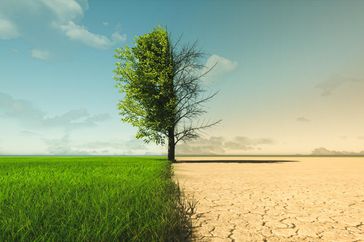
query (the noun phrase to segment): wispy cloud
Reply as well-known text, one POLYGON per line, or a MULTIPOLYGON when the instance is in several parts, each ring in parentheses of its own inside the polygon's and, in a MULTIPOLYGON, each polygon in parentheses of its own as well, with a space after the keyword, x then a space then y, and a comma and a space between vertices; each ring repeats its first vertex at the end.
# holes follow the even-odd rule
POLYGON ((177 145, 177 153, 180 154, 223 154, 229 152, 241 152, 248 151, 259 150, 261 145, 269 145, 274 144, 274 140, 267 138, 259 138, 255 139, 242 136, 237 136, 231 139, 226 140, 226 139, 220 136, 215 136, 207 138, 200 138, 191 142, 187 143, 182 143, 177 145))
POLYGON ((86 151, 73 148, 70 139, 69 134, 65 134, 64 136, 60 138, 50 139, 43 139, 46 144, 48 153, 54 155, 86 155, 90 154, 86 151))
POLYGON ((224 141, 225 141, 223 137, 212 137, 208 138, 200 138, 196 140, 192 141, 188 143, 181 143, 177 145, 176 149, 176 153, 179 154, 220 154, 225 153, 224 145, 224 141))
POLYGON ((48 51, 39 49, 32 49, 31 51, 31 55, 33 58, 45 61, 49 59, 50 55, 50 53, 48 51))
POLYGON ((254 139, 246 137, 241 136, 237 136, 232 140, 225 142, 224 145, 225 148, 231 150, 242 150, 240 151, 252 150, 256 149, 258 145, 267 145, 272 144, 274 143, 272 139, 264 138, 260 138, 254 139))
POLYGON ((8 40, 18 38, 20 35, 20 33, 16 24, 11 21, 0 16, 0 39, 4 40, 8 40))
POLYGON ((92 115, 85 109, 74 109, 76 110, 71 110, 63 114, 51 117, 43 117, 42 123, 46 126, 53 127, 64 127, 70 129, 80 128, 85 127, 92 127, 96 126, 98 122, 101 122, 109 119, 111 115, 104 113, 105 114, 100 114, 92 115))
POLYGON ((30 137, 37 137, 41 136, 39 133, 28 130, 23 130, 19 133, 23 136, 30 137))
POLYGON ((119 42, 122 42, 127 40, 127 38, 126 34, 121 34, 118 32, 114 32, 111 36, 112 43, 115 44, 119 42))
POLYGON ((347 84, 352 83, 363 81, 363 80, 356 78, 352 78, 340 76, 334 76, 316 85, 316 89, 317 88, 321 90, 321 95, 324 96, 329 96, 331 95, 338 89, 342 86, 347 84))
POLYGON ((121 155, 126 154, 130 155, 137 154, 143 154, 147 152, 150 152, 143 142, 139 140, 134 139, 126 140, 108 140, 88 142, 80 144, 78 144, 71 139, 70 135, 67 131, 64 135, 59 138, 43 139, 44 142, 47 148, 47 152, 50 154, 59 155, 121 155))
POLYGON ((28 23, 31 23, 34 16, 43 16, 45 25, 52 26, 55 30, 60 31, 69 39, 73 41, 77 41, 90 47, 101 49, 106 49, 126 40, 126 35, 118 32, 111 33, 110 37, 90 31, 88 28, 80 23, 88 7, 88 0, 25 0, 20 1, 8 0, 1 0, 0 3, 0 39, 9 39, 19 37, 20 33, 17 27, 16 23, 11 22, 7 19, 1 18, 1 16, 11 16, 20 12, 24 12, 24 18, 28 18, 28 23), (18 9, 15 13, 14 9, 18 9))
POLYGON ((79 147, 91 153, 100 154, 144 154, 144 153, 149 151, 148 147, 147 147, 143 141, 135 139, 123 140, 119 139, 117 140, 106 140, 89 142, 81 145, 79 147))
POLYGON ((221 56, 215 54, 210 56, 207 60, 205 64, 205 69, 204 67, 203 72, 205 72, 210 69, 213 68, 208 74, 206 77, 207 81, 209 81, 214 80, 223 75, 236 69, 238 65, 238 63, 221 56))
POLYGON ((74 23, 73 21, 70 21, 66 23, 55 23, 54 25, 64 32, 67 37, 72 40, 78 41, 82 43, 91 47, 97 48, 104 49, 108 48, 119 42, 127 40, 126 39, 126 35, 122 35, 118 32, 114 32, 111 37, 111 38, 106 37, 106 36, 93 33, 87 30, 88 29, 84 26, 79 25, 74 23))
POLYGON ((342 151, 330 150, 323 147, 321 147, 313 150, 311 154, 314 155, 364 155, 364 151, 356 152, 346 151, 342 151))
POLYGON ((92 127, 96 126, 98 122, 101 122, 109 119, 110 118, 109 114, 100 114, 92 115, 85 109, 81 109, 71 110, 65 113, 58 115, 50 116, 45 112, 33 105, 30 101, 19 99, 14 98, 9 95, 4 93, 0 93, 0 115, 6 118, 10 118, 15 120, 21 123, 25 126, 30 127, 47 127, 51 128, 54 127, 63 128, 67 130, 78 129, 76 128, 92 127))
POLYGON ((74 0, 41 0, 58 18, 51 23, 55 28, 60 30, 71 40, 80 42, 88 46, 101 49, 105 49, 109 48, 115 44, 126 40, 126 35, 115 32, 109 37, 89 31, 87 27, 77 23, 77 20, 83 17, 85 9, 88 7, 88 1, 84 1, 83 8, 80 3, 74 0))
POLYGON ((297 117, 296 120, 296 121, 306 123, 311 121, 311 120, 306 118, 302 116, 301 117, 297 117))
POLYGON ((16 99, 9 95, 4 93, 0 93, 0 115, 4 117, 13 118, 19 120, 41 120, 45 115, 45 113, 36 107, 30 102, 25 100, 20 99, 16 99))
MULTIPOLYGON (((84 10, 81 5, 77 1, 73 0, 41 0, 39 1, 45 5, 48 9, 49 10, 54 13, 57 18, 61 21, 67 21, 69 20, 78 18, 83 16, 84 14, 84 10)), ((87 0, 86 3, 87 5, 87 0)))

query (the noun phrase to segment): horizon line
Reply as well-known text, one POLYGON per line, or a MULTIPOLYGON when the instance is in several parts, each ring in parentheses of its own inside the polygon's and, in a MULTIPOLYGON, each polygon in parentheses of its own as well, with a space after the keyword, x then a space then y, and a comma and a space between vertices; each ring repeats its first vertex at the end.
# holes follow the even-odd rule
MULTIPOLYGON (((176 155, 177 159, 179 157, 364 157, 364 154, 337 154, 339 155, 331 154, 324 155, 304 154, 248 154, 193 154, 183 154, 181 155, 176 155)), ((0 154, 0 157, 25 157, 29 156, 60 157, 124 157, 133 156, 137 157, 152 156, 167 156, 167 154, 122 154, 110 155, 104 154, 106 155, 90 154, 0 154)))

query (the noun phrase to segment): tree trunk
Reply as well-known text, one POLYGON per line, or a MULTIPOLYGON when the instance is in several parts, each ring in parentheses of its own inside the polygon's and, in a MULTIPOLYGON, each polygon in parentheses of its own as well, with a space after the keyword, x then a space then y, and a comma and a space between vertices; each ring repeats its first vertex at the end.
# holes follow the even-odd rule
POLYGON ((174 129, 170 129, 168 132, 168 160, 174 162, 175 162, 175 150, 174 133, 174 129))

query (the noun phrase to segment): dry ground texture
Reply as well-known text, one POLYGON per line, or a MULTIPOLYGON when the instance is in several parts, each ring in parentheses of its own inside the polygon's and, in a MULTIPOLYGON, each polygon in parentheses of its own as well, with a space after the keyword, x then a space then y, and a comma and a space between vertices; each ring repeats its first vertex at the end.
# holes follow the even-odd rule
POLYGON ((187 161, 183 163, 178 163, 174 166, 176 178, 189 198, 198 200, 196 213, 193 217, 194 241, 364 241, 364 157, 358 157, 230 157, 182 158, 178 161, 187 161), (204 160, 225 160, 225 162, 204 162, 204 160), (238 162, 226 162, 226 160, 241 160, 238 162))

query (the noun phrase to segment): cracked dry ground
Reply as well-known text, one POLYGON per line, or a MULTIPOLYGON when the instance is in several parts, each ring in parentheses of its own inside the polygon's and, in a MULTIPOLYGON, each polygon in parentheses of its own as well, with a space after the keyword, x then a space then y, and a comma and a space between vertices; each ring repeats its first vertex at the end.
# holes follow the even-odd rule
MULTIPOLYGON (((174 164, 175 176, 188 198, 197 200, 196 213, 193 217, 193 237, 195 241, 364 241, 364 158, 359 157, 345 158, 324 158, 294 157, 274 158, 262 157, 258 158, 241 157, 228 159, 246 160, 244 163, 187 163, 190 158, 182 158, 187 162, 174 164), (297 162, 283 162, 269 163, 267 160, 292 160, 297 162), (255 164, 253 160, 266 160, 255 164)), ((204 159, 213 159, 209 157, 204 159)))

